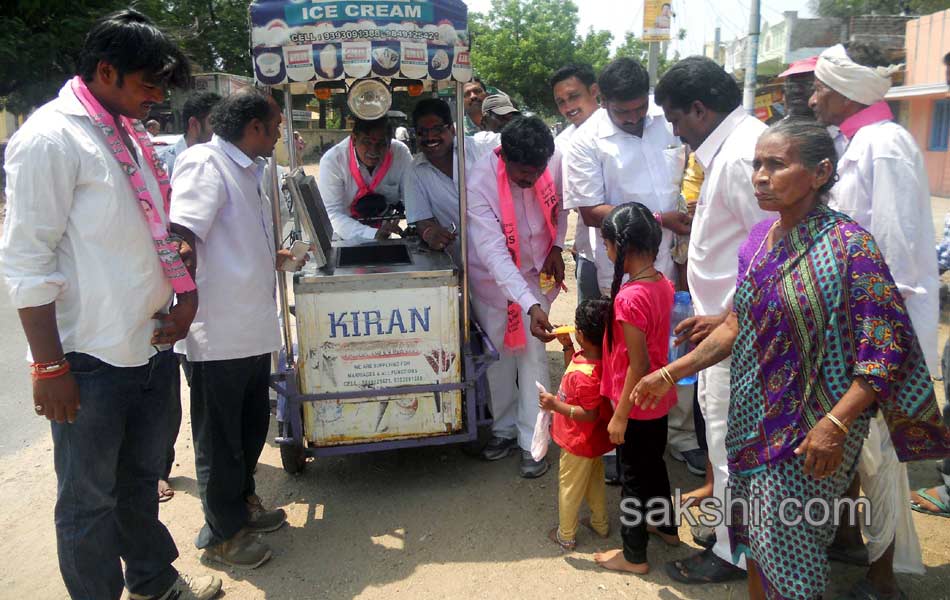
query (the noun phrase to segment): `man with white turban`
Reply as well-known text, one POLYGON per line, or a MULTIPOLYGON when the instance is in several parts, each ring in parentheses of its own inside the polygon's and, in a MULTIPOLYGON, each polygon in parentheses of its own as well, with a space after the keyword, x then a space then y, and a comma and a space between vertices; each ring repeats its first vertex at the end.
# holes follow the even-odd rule
MULTIPOLYGON (((891 76, 900 66, 887 66, 889 62, 879 48, 870 44, 850 43, 847 48, 839 44, 823 52, 816 65, 815 91, 808 103, 821 123, 839 128, 835 142, 839 152, 838 179, 828 206, 849 215, 874 236, 902 294, 930 371, 937 374, 938 277, 928 181, 921 152, 910 134, 893 121, 893 115, 884 98, 891 85, 891 76)), ((870 522, 864 529, 871 566, 866 577, 844 598, 903 598, 893 571, 924 573, 919 544, 910 514, 907 469, 897 459, 886 424, 878 417, 873 422, 858 467, 862 487, 871 504, 870 522)))

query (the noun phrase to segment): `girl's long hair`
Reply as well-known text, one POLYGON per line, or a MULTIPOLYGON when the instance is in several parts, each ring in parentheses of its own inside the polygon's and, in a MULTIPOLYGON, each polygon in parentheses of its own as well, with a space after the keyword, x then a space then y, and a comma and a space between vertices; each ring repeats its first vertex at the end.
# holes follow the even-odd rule
POLYGON ((625 274, 624 263, 628 254, 644 254, 655 258, 658 252, 662 236, 662 231, 651 211, 641 203, 634 202, 616 206, 603 221, 601 228, 603 238, 616 245, 616 260, 614 264, 614 272, 608 309, 606 334, 609 348, 613 346, 613 325, 615 313, 614 303, 625 274))

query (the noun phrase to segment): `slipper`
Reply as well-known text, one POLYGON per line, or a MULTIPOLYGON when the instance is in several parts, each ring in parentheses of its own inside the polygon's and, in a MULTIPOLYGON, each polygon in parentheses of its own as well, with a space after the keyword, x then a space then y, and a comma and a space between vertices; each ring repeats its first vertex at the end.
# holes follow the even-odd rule
POLYGON ((898 589, 896 593, 884 595, 879 592, 869 580, 865 579, 859 581, 844 595, 837 597, 836 600, 908 600, 908 596, 902 590, 898 589))
POLYGON ((915 491, 916 494, 941 509, 937 512, 930 511, 924 508, 918 503, 911 500, 911 509, 919 513, 947 518, 950 517, 950 507, 926 492, 930 488, 921 488, 915 491))
POLYGON ((705 550, 688 558, 670 562, 665 565, 666 574, 677 582, 686 584, 715 583, 746 579, 747 575, 746 571, 735 566, 723 560, 714 554, 712 550, 705 550))
POLYGON ((569 552, 574 551, 576 544, 576 540, 565 541, 560 538, 558 527, 556 527, 548 532, 548 538, 560 547, 562 551, 569 552))
POLYGON ((167 481, 159 480, 158 487, 158 502, 161 503, 166 502, 173 498, 175 494, 175 492, 167 481), (162 487, 163 482, 165 485, 164 490, 162 487))
POLYGON ((845 547, 832 544, 827 549, 827 556, 830 561, 864 567, 870 566, 868 548, 864 545, 857 547, 853 546, 845 547))
POLYGON ((579 520, 581 524, 592 532, 598 537, 604 539, 609 538, 610 533, 609 528, 606 534, 599 533, 592 525, 590 517, 586 517, 579 520))

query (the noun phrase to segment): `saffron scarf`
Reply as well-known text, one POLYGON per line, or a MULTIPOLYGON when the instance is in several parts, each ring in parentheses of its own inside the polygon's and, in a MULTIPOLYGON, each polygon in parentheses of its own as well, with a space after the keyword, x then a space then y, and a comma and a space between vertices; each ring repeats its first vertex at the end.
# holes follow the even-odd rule
POLYGON ((112 114, 105 110, 80 77, 76 76, 71 81, 71 88, 89 116, 105 136, 110 149, 128 177, 148 224, 164 274, 177 294, 194 291, 196 286, 180 257, 177 244, 170 238, 168 227, 162 220, 140 170, 119 133, 120 125, 141 149, 144 159, 158 183, 165 213, 169 216, 171 191, 166 171, 156 156, 150 139, 140 121, 120 115, 118 124, 112 114))
MULTIPOLYGON (((496 148, 495 153, 498 158, 497 181, 502 229, 508 250, 516 266, 520 268, 521 264, 520 244, 512 195, 505 162, 500 155, 500 148, 496 148)), ((557 216, 560 207, 553 180, 547 168, 535 183, 532 189, 545 220, 551 239, 547 252, 551 249, 557 236, 557 216)), ((527 344, 522 314, 522 308, 517 302, 509 301, 507 307, 507 322, 503 346, 508 350, 519 350, 527 344)))
POLYGON ((368 194, 373 193, 389 171, 393 161, 393 155, 391 150, 388 150, 383 160, 382 164, 378 166, 371 182, 367 184, 360 171, 355 148, 351 137, 349 142, 348 167, 352 177, 358 186, 358 190, 351 204, 351 215, 355 218, 360 218, 355 209, 356 201, 368 194))

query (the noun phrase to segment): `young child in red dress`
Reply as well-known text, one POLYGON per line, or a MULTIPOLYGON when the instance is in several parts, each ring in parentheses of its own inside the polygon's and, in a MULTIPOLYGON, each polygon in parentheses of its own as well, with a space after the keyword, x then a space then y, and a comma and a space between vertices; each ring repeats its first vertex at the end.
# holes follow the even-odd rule
POLYGON ((659 535, 667 544, 675 545, 679 543, 670 500, 670 485, 664 457, 667 438, 667 415, 677 400, 674 387, 656 406, 649 408, 634 405, 632 392, 639 379, 650 372, 663 369, 667 363, 671 312, 673 304, 674 290, 672 283, 654 268, 662 234, 653 214, 639 202, 615 207, 603 222, 601 230, 609 257, 615 264, 608 326, 604 342, 601 392, 615 407, 607 429, 611 442, 619 445, 622 490, 621 525, 623 548, 595 554, 595 560, 605 568, 644 574, 649 571, 646 553, 649 533, 659 535), (668 521, 658 526, 648 526, 646 519, 665 507, 668 521), (629 513, 629 509, 637 509, 638 515, 629 513))
POLYGON ((573 550, 576 544, 576 533, 579 521, 578 514, 582 501, 586 499, 592 516, 580 522, 604 539, 609 535, 609 523, 606 505, 606 490, 602 455, 613 448, 607 432, 607 424, 612 414, 611 406, 601 395, 601 361, 602 345, 609 303, 605 300, 586 300, 578 306, 575 313, 575 335, 582 350, 576 353, 569 333, 557 335, 562 344, 566 369, 557 396, 545 393, 540 394, 540 408, 553 412, 552 437, 561 449, 559 468, 559 525, 549 532, 549 538, 567 551, 573 550))

